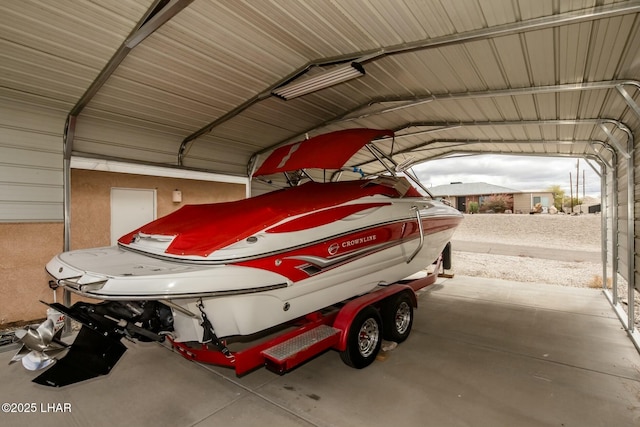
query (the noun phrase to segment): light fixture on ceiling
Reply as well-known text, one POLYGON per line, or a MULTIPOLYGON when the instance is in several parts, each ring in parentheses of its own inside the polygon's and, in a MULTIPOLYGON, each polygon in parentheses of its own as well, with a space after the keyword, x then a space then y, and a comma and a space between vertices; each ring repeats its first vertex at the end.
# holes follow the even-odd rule
POLYGON ((277 88, 272 91, 272 94, 286 100, 288 100, 320 90, 361 76, 365 75, 365 71, 362 65, 356 62, 351 63, 337 67, 325 72, 298 82, 294 82, 277 88))

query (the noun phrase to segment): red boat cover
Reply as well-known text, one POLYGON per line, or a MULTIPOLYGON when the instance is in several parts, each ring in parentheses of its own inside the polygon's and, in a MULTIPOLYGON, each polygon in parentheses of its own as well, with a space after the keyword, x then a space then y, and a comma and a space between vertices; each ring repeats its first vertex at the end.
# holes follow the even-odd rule
MULTIPOLYGON (((198 205, 188 205, 164 217, 150 223, 120 238, 119 242, 126 245, 132 242, 138 232, 154 235, 177 236, 172 242, 165 252, 169 254, 183 255, 207 256, 214 251, 244 239, 286 218, 319 209, 338 205, 361 197, 380 194, 399 198, 398 192, 391 187, 359 181, 340 182, 324 183, 309 182, 299 186, 276 191, 252 198, 222 203, 198 205)), ((413 189, 407 195, 415 197, 420 195, 413 189)))
POLYGON ((261 176, 307 168, 336 169, 342 168, 351 157, 366 144, 377 138, 385 136, 393 136, 393 131, 361 128, 338 131, 317 136, 313 138, 299 142, 280 147, 273 151, 271 155, 267 157, 260 167, 253 176, 261 176))

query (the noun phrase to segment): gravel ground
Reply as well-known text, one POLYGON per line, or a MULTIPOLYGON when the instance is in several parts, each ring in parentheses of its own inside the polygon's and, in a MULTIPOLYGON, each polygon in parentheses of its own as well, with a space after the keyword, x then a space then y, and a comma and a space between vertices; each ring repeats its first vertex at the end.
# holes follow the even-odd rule
MULTIPOLYGON (((527 215, 481 214, 479 215, 465 215, 463 222, 457 229, 452 241, 453 257, 453 272, 458 275, 492 278, 526 282, 601 289, 602 285, 602 267, 601 263, 579 262, 568 262, 520 256, 508 256, 456 251, 455 242, 460 241, 486 242, 549 248, 601 252, 601 215, 585 214, 580 216, 558 215, 527 215)), ((627 288, 625 279, 618 277, 618 292, 620 300, 626 311, 627 297, 627 288)), ((640 325, 640 293, 635 292, 636 326, 640 325)), ((607 281, 611 287, 611 277, 607 281)))
POLYGON ((468 241, 481 241, 542 247, 582 250, 600 251, 601 237, 601 215, 587 214, 578 216, 562 215, 537 215, 479 214, 477 215, 465 215, 464 220, 457 230, 454 239, 468 241))
POLYGON ((462 223, 457 229, 453 239, 453 266, 456 274, 504 279, 525 282, 539 282, 569 286, 588 287, 602 282, 602 267, 600 263, 578 262, 566 262, 526 257, 495 255, 456 251, 455 241, 468 241, 497 243, 574 250, 600 251, 601 231, 601 219, 599 215, 570 216, 566 215, 518 215, 482 214, 480 215, 466 215, 462 223))

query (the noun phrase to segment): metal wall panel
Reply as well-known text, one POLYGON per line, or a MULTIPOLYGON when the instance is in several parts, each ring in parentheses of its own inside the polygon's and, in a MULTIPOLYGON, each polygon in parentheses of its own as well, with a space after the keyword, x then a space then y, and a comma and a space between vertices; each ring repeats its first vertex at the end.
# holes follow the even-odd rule
MULTIPOLYGON (((628 235, 629 229, 628 224, 629 212, 627 200, 628 184, 627 186, 628 173, 628 168, 626 159, 622 155, 618 155, 618 171, 616 179, 618 180, 618 191, 617 195, 618 203, 618 214, 617 221, 619 253, 619 274, 627 281, 629 277, 628 272, 629 247, 627 239, 624 237, 628 235)), ((631 248, 632 252, 635 249, 631 248)))
POLYGON ((63 217, 62 136, 65 113, 61 111, 50 110, 4 99, 0 104, 0 222, 25 222, 36 221, 40 222, 61 221, 63 217))
POLYGON ((81 116, 76 129, 74 152, 86 154, 124 159, 129 159, 146 162, 173 165, 177 164, 177 155, 179 146, 184 134, 165 132, 155 129, 151 129, 147 126, 136 126, 122 122, 108 121, 97 118, 81 116))

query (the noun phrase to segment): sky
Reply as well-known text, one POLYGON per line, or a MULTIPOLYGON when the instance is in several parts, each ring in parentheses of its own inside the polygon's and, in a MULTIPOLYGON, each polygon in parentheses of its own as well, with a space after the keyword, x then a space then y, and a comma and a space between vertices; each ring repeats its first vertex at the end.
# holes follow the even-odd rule
MULTIPOLYGON (((477 155, 428 161, 412 168, 424 185, 428 188, 453 182, 471 183, 476 182, 483 182, 523 191, 545 190, 554 185, 559 185, 566 195, 570 195, 569 186, 571 173, 572 184, 574 195, 576 187, 576 167, 577 159, 571 158, 494 155, 477 155)), ((585 195, 600 198, 600 178, 583 158, 579 162, 580 169, 579 196, 583 197, 583 172, 585 177, 585 195)))

